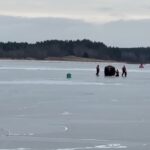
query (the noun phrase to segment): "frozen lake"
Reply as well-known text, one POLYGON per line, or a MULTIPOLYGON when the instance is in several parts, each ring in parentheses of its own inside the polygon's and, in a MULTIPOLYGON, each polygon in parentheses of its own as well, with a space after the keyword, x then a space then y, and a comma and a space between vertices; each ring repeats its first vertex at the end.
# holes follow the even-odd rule
MULTIPOLYGON (((128 72, 128 77, 126 78, 119 77, 105 78, 103 74, 103 67, 109 64, 100 63, 101 72, 99 77, 95 77, 95 68, 98 63, 76 62, 63 62, 55 61, 51 62, 45 61, 19 61, 1 60, 0 63, 0 150, 93 150, 114 149, 137 150, 150 150, 150 65, 145 65, 145 69, 139 69, 137 65, 132 65, 126 64, 128 72), (66 78, 66 73, 72 73, 72 79, 68 80, 66 78)), ((116 68, 121 69, 124 64, 113 64, 116 68)))

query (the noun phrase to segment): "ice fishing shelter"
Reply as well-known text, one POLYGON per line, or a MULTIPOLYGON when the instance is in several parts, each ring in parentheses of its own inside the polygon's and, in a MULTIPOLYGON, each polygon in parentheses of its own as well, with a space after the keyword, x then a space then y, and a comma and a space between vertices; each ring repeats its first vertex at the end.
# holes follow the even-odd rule
POLYGON ((104 71, 104 75, 107 76, 115 76, 116 71, 115 67, 114 67, 110 65, 109 65, 105 67, 104 71))

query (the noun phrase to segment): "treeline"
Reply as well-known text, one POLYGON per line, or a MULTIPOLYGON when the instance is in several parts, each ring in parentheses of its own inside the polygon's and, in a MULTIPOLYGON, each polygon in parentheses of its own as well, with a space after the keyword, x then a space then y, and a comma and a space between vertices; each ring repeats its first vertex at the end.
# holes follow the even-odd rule
POLYGON ((78 40, 74 41, 70 40, 68 41, 54 40, 45 41, 41 42, 37 42, 33 44, 26 43, 22 43, 10 42, 6 43, 0 42, 0 58, 21 59, 38 59, 42 60, 47 59, 51 57, 57 57, 74 56, 88 58, 94 58, 104 60, 123 61, 127 62, 140 63, 150 63, 150 47, 144 48, 145 47, 135 48, 127 48, 109 47, 104 44, 105 43, 99 42, 93 42, 89 40, 83 39, 85 40, 78 40))

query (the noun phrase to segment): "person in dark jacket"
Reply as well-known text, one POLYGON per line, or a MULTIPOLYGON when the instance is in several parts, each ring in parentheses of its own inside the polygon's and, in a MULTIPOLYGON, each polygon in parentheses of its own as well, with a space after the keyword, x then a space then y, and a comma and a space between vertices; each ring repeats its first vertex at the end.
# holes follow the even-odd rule
POLYGON ((99 76, 100 69, 99 65, 97 65, 96 70, 96 76, 99 76))
POLYGON ((114 76, 119 77, 119 70, 117 68, 116 73, 116 75, 114 76))
POLYGON ((127 70, 125 66, 125 64, 122 68, 122 77, 126 76, 125 77, 127 76, 127 70))

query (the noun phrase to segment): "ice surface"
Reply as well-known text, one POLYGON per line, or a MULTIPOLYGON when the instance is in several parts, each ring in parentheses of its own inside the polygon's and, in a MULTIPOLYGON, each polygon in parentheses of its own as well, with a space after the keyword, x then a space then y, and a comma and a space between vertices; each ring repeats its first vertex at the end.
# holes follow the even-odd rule
MULTIPOLYGON (((75 62, 43 61, 31 61, 1 60, 0 63, 0 150, 83 150, 112 149, 141 150, 150 150, 150 95, 149 91, 150 87, 150 65, 145 65, 145 69, 139 69, 137 64, 126 64, 128 72, 128 78, 123 78, 121 77, 117 78, 113 77, 109 78, 104 78, 103 68, 109 63, 100 63, 100 77, 95 77, 95 68, 98 63, 75 62), (66 74, 71 72, 72 76, 71 80, 66 79, 66 74)), ((114 66, 121 71, 121 67, 125 64, 117 63, 113 63, 114 66)))

